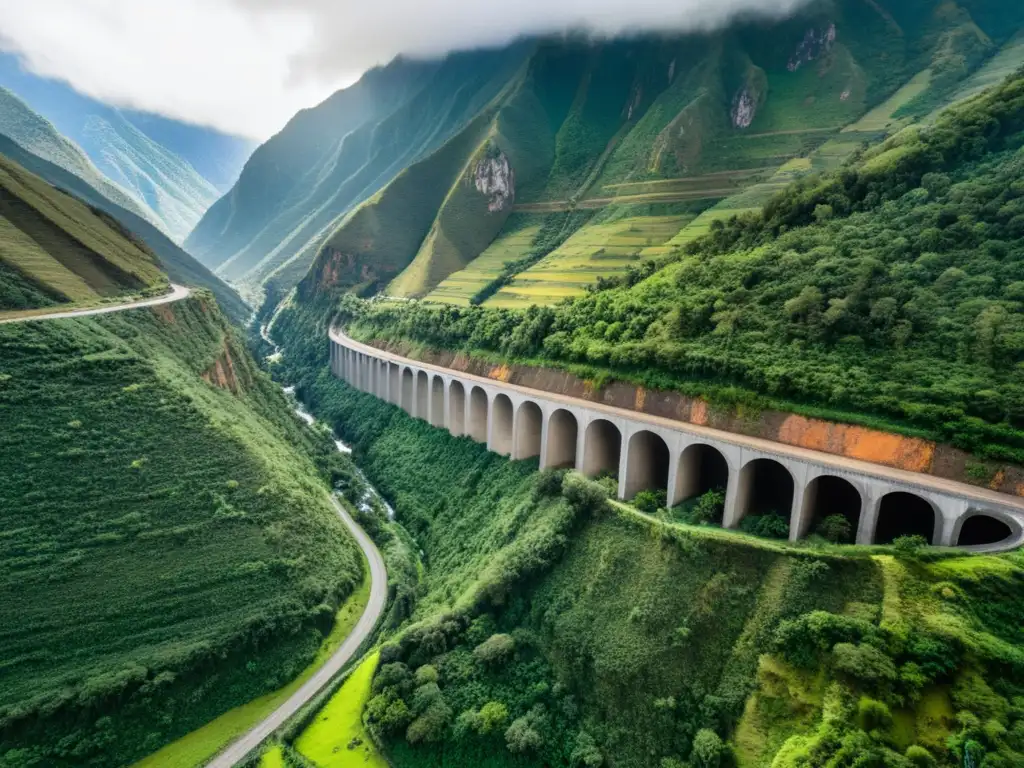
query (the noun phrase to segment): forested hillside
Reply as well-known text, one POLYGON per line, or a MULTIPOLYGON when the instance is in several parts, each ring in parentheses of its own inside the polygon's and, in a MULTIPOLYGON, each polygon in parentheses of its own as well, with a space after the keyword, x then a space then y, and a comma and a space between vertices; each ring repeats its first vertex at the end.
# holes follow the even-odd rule
POLYGON ((764 209, 711 225, 710 234, 573 302, 518 312, 470 308, 440 309, 429 304, 346 304, 355 334, 367 339, 396 340, 589 371, 591 378, 612 376, 707 398, 714 407, 793 410, 836 420, 864 423, 947 441, 988 458, 1024 463, 1024 303, 1024 232, 1020 204, 1024 138, 1024 72, 922 128, 910 127, 831 174, 796 183, 769 201, 764 209))
POLYGON ((0 156, 0 310, 27 310, 67 302, 94 302, 131 293, 161 293, 169 288, 155 255, 106 215, 61 192, 7 158, 0 156))
POLYGON ((330 504, 313 458, 321 448, 295 417, 280 390, 263 375, 208 295, 201 294, 175 304, 78 320, 0 325, 0 507, 4 514, 0 548, 0 765, 10 768, 128 765, 227 711, 291 682, 313 658, 340 604, 361 581, 361 557, 330 504))
POLYGON ((29 152, 5 136, 0 135, 0 155, 12 160, 63 192, 74 196, 95 210, 102 211, 144 242, 158 258, 161 266, 174 283, 210 289, 228 318, 238 325, 244 324, 252 312, 235 291, 173 242, 152 223, 129 210, 121 207, 74 174, 29 152))
MULTIPOLYGON (((544 765, 697 768, 871 765, 897 768, 1017 765, 1024 757, 1019 683, 1024 663, 1017 593, 1024 578, 1020 556, 968 557, 923 554, 912 547, 886 551, 825 547, 795 549, 646 516, 608 501, 600 484, 563 472, 536 473, 535 461, 509 462, 466 438, 455 438, 329 376, 323 347, 307 342, 315 317, 302 308, 284 310, 275 327, 290 350, 282 373, 296 383, 311 406, 354 446, 360 466, 396 508, 397 518, 423 551, 425 566, 412 619, 382 646, 361 715, 390 764, 397 766, 527 766, 544 765)), ((321 762, 323 749, 304 733, 286 747, 321 762)), ((332 737, 318 716, 317 737, 332 737)))

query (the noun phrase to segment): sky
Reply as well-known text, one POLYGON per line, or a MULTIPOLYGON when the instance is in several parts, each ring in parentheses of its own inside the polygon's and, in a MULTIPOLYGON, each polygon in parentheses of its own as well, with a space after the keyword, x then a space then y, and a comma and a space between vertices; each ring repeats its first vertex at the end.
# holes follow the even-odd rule
POLYGON ((15 54, 28 72, 65 81, 82 93, 115 106, 141 110, 259 140, 276 133, 297 110, 317 104, 338 89, 354 82, 365 70, 401 54, 420 57, 441 55, 448 51, 504 44, 520 36, 583 29, 600 36, 632 32, 706 29, 721 26, 737 14, 784 15, 808 0, 507 0, 503 3, 478 0, 55 0, 0 0, 0 49, 15 54))

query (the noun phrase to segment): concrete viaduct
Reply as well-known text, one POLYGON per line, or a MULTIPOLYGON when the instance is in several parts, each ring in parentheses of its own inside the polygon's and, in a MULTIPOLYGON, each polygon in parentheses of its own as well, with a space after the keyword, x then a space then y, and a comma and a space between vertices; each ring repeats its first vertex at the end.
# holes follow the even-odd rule
POLYGON ((745 516, 770 510, 789 515, 791 542, 805 537, 826 515, 843 514, 851 523, 858 544, 888 543, 901 534, 922 534, 934 545, 989 552, 1013 549, 1024 543, 1024 499, 937 477, 897 469, 508 384, 404 358, 355 341, 333 328, 330 333, 330 366, 334 375, 456 436, 465 436, 487 445, 488 449, 515 459, 539 458, 540 468, 569 467, 593 477, 607 472, 618 476, 618 496, 627 501, 643 490, 664 490, 669 507, 713 488, 725 488, 724 528, 736 528, 745 516))

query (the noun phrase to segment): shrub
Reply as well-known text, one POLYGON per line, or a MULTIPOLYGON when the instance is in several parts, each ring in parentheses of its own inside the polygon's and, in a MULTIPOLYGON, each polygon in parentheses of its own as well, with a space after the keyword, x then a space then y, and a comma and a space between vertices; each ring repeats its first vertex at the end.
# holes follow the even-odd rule
POLYGON ((762 538, 779 539, 786 539, 789 534, 789 520, 776 512, 769 512, 758 515, 749 515, 743 519, 739 527, 742 531, 762 538))
POLYGON ((576 735, 575 745, 570 757, 570 765, 574 768, 600 768, 604 762, 604 758, 595 741, 587 732, 581 731, 576 735))
POLYGON ((855 645, 851 643, 837 643, 833 649, 833 657, 836 669, 859 680, 871 682, 892 681, 896 679, 897 673, 894 663, 890 658, 873 646, 863 644, 855 645))
POLYGON ((693 511, 691 519, 696 523, 721 523, 724 511, 725 492, 720 489, 712 489, 704 493, 699 499, 693 511))
POLYGON ((504 703, 497 701, 491 701, 482 706, 479 712, 479 719, 476 731, 482 735, 486 734, 503 728, 508 718, 508 709, 504 703))
POLYGON ((537 750, 544 745, 540 733, 532 726, 529 717, 521 717, 513 721, 505 733, 506 745, 510 752, 520 754, 537 750))
POLYGON ((725 748, 721 738, 711 729, 700 729, 695 736, 691 752, 690 761, 693 768, 720 768, 725 748))
POLYGON ((899 557, 912 559, 917 557, 924 548, 928 546, 928 540, 924 537, 920 535, 899 536, 891 543, 896 554, 899 557))
POLYGON ((439 674, 436 667, 428 664, 418 668, 415 673, 415 682, 418 687, 429 683, 437 683, 439 679, 439 674))
POLYGON ((503 662, 511 656, 515 649, 515 641, 511 635, 500 633, 496 633, 475 648, 473 654, 476 659, 485 664, 498 664, 503 662))
POLYGON ((438 696, 425 711, 410 724, 406 731, 406 739, 411 745, 423 742, 435 742, 442 739, 448 722, 451 716, 451 709, 443 699, 438 696))
POLYGON ((828 541, 835 543, 845 543, 851 540, 852 534, 852 526, 845 516, 838 514, 834 514, 826 517, 820 522, 816 529, 816 533, 828 541))
POLYGON ((867 697, 862 697, 858 703, 858 719, 862 729, 868 731, 888 728, 892 722, 892 715, 887 705, 880 701, 867 697))
POLYGON ((594 512, 602 508, 608 499, 608 495, 600 484, 577 473, 570 473, 565 476, 562 485, 562 494, 577 512, 594 512))
POLYGON ((655 491, 645 490, 636 494, 632 501, 633 506, 642 512, 649 514, 655 514, 666 505, 667 495, 665 491, 661 490, 655 491))
POLYGON ((916 768, 933 768, 936 764, 935 759, 928 750, 921 746, 916 744, 908 747, 905 753, 907 760, 916 768))

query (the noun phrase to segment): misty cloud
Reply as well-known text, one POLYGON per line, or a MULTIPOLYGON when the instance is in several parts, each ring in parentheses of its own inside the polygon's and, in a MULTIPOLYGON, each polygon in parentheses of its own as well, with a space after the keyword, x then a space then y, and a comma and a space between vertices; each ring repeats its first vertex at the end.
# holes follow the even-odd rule
POLYGON ((403 53, 415 56, 435 56, 451 50, 503 44, 521 36, 583 29, 600 36, 631 32, 707 29, 720 26, 739 14, 784 16, 808 0, 521 0, 485 3, 471 0, 377 0, 85 0, 0 0, 0 48, 19 54, 27 68, 36 74, 61 79, 94 98, 261 139, 276 131, 299 109, 313 105, 355 79, 366 69, 403 53))

